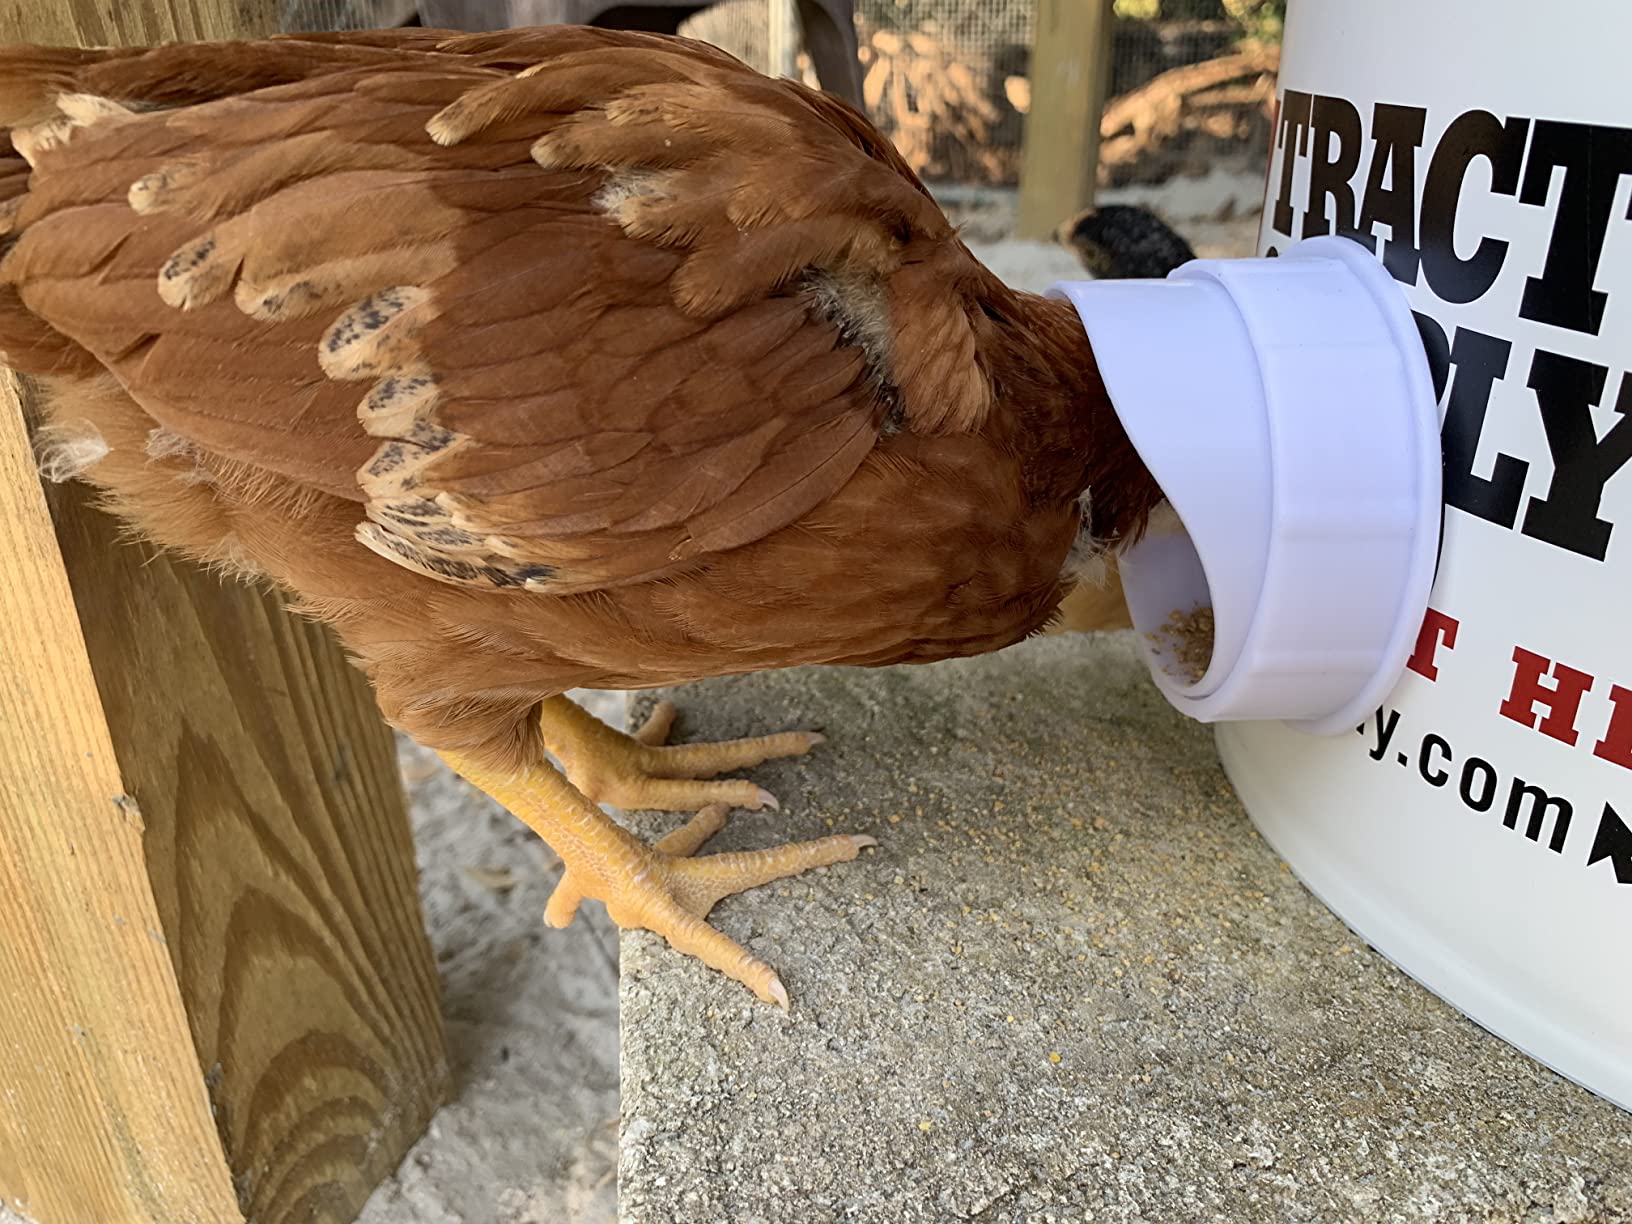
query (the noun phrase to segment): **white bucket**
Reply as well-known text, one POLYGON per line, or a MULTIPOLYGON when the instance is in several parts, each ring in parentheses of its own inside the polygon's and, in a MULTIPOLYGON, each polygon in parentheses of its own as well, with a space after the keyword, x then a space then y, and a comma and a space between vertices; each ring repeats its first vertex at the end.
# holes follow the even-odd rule
POLYGON ((1267 254, 1319 233, 1359 232, 1403 287, 1427 339, 1443 424, 1445 516, 1442 555, 1425 622, 1406 675, 1359 730, 1320 739, 1278 722, 1224 722, 1216 731, 1225 766, 1260 830, 1306 884, 1386 957, 1486 1027, 1586 1087, 1632 1109, 1632 616, 1632 92, 1625 63, 1632 36, 1630 0, 1573 0, 1543 8, 1524 0, 1292 0, 1279 83, 1280 105, 1260 250, 1267 254))

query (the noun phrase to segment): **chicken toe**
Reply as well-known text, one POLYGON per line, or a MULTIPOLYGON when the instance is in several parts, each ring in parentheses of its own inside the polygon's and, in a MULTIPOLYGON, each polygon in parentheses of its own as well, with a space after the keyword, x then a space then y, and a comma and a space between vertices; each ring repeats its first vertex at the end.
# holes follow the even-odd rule
POLYGON ((574 784, 587 798, 626 810, 697 811, 716 803, 751 810, 780 807, 774 795, 746 779, 714 780, 721 773, 749 768, 768 760, 803 755, 826 739, 820 733, 798 731, 727 741, 669 746, 665 742, 675 716, 673 704, 661 701, 645 725, 631 736, 614 730, 564 696, 542 702, 539 719, 541 738, 574 784))
MULTIPOLYGON (((677 835, 671 834, 651 850, 650 877, 618 898, 606 900, 608 913, 621 927, 639 927, 659 933, 674 949, 692 956, 748 986, 759 998, 788 1010, 788 994, 773 969, 705 921, 707 915, 723 897, 809 870, 855 859, 862 849, 878 844, 866 835, 835 835, 804 842, 786 844, 767 850, 724 853, 695 858, 658 849, 677 835)), ((695 820, 677 833, 688 833, 695 820)))

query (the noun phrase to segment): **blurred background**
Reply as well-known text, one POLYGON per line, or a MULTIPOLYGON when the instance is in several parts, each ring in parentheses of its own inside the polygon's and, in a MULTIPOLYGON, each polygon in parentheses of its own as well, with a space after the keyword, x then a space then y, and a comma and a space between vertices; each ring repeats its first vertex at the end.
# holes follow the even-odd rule
MULTIPOLYGON (((850 97, 861 105, 976 242, 1011 237, 1025 173, 1025 130, 1033 99, 1039 12, 1050 0, 767 0, 660 0, 644 3, 590 0, 283 0, 283 23, 286 30, 348 29, 417 24, 474 29, 568 21, 671 30, 715 44, 764 72, 787 70, 850 97), (810 48, 827 22, 853 20, 854 82, 820 81, 810 48), (805 28, 783 52, 775 29, 780 6, 805 28)), ((1250 248, 1269 144, 1284 0, 1115 0, 1102 54, 1103 107, 1095 182, 1099 201, 1141 203, 1183 229, 1197 248, 1243 254, 1250 248)), ((1092 8, 1096 0, 1054 0, 1058 4, 1092 8)), ((1039 220, 1024 237, 1043 237, 1039 220)), ((1064 207, 1047 229, 1067 220, 1064 207)))
MULTIPOLYGON (((1283 0, 1115 0, 1099 177, 1101 187, 1149 184, 1231 167, 1260 177, 1267 149, 1283 0)), ((1035 0, 857 0, 855 10, 865 109, 921 176, 939 186, 1016 188, 1020 183, 1023 130, 1031 99, 1031 61, 1037 11, 1035 0)), ((727 0, 688 20, 684 32, 721 46, 763 71, 768 71, 765 0, 727 0)), ((810 75, 809 57, 800 55, 800 71, 810 75)))

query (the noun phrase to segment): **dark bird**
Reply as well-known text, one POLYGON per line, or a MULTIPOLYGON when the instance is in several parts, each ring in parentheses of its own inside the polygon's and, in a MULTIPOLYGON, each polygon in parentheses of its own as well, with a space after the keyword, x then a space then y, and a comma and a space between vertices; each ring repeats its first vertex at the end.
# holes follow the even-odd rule
POLYGON ((1073 249, 1095 279, 1164 278, 1173 270, 1196 257, 1189 243, 1150 210, 1138 206, 1113 204, 1086 210, 1062 225, 1057 232, 1058 242, 1073 249))

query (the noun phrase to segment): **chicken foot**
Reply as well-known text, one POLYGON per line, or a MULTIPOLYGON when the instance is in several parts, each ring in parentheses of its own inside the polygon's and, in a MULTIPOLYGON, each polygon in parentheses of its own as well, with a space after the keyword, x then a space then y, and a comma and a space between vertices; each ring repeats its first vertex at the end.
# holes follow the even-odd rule
MULTIPOLYGON (((790 997, 773 969, 704 920, 715 904, 726 896, 817 867, 851 860, 876 840, 864 835, 839 835, 762 850, 692 857, 725 823, 727 807, 715 790, 656 790, 671 810, 701 796, 702 807, 686 824, 649 846, 607 816, 570 777, 547 764, 508 773, 449 752, 443 756, 448 765, 520 818, 560 855, 567 869, 546 907, 545 921, 556 927, 568 926, 585 896, 601 900, 617 926, 653 930, 679 951, 694 956, 750 988, 760 999, 788 1009, 790 997)), ((675 714, 665 702, 636 736, 623 736, 560 696, 546 702, 540 725, 546 742, 570 772, 638 784, 646 775, 628 773, 630 760, 675 772, 685 769, 707 775, 809 750, 813 737, 799 733, 676 748, 661 747, 675 714), (552 708, 557 702, 573 706, 575 714, 552 708)), ((730 791, 728 795, 768 802, 767 794, 747 783, 692 783, 698 787, 747 787, 754 792, 730 791)))
POLYGON ((664 744, 676 714, 672 702, 660 702, 645 725, 633 735, 618 732, 563 695, 541 702, 539 721, 541 738, 575 786, 590 800, 628 810, 696 811, 715 803, 751 810, 779 806, 773 794, 746 780, 708 781, 721 773, 749 768, 768 760, 803 755, 826 739, 817 732, 791 732, 721 742, 668 746, 664 744))

